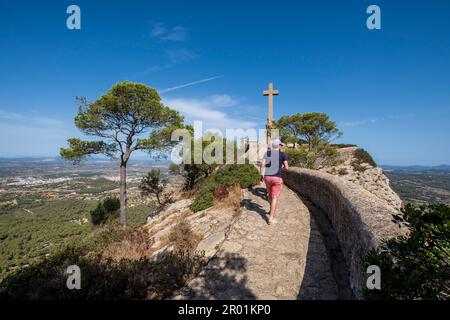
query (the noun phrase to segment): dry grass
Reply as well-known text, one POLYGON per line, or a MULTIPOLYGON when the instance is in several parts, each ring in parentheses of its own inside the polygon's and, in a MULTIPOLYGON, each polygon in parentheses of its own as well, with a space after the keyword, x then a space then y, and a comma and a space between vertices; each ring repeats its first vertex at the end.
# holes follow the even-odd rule
POLYGON ((193 232, 189 222, 185 221, 181 221, 174 226, 171 231, 169 236, 169 240, 174 243, 174 249, 178 251, 188 252, 191 253, 196 249, 198 244, 201 240, 201 236, 193 232))
POLYGON ((138 260, 144 257, 150 257, 153 252, 153 249, 151 249, 153 242, 147 231, 142 229, 138 229, 125 236, 121 241, 117 242, 110 243, 105 249, 102 254, 102 258, 109 258, 115 261, 119 261, 123 259, 138 260))
POLYGON ((238 185, 234 185, 226 188, 226 192, 221 189, 217 194, 220 196, 216 197, 216 190, 214 196, 214 208, 231 208, 236 214, 240 210, 242 199, 242 193, 241 189, 238 185))

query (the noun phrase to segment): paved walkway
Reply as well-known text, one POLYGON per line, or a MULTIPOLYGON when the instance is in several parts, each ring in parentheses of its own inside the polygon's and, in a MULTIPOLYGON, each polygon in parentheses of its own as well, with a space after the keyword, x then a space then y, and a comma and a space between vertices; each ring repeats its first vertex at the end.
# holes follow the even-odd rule
POLYGON ((191 281, 175 299, 334 299, 343 298, 339 288, 340 280, 336 281, 336 272, 331 261, 324 238, 313 215, 302 200, 292 191, 284 185, 280 198, 278 210, 278 225, 267 225, 267 214, 269 206, 265 198, 265 190, 262 185, 245 191, 242 212, 230 229, 216 256, 210 260, 208 264, 198 277, 191 281))

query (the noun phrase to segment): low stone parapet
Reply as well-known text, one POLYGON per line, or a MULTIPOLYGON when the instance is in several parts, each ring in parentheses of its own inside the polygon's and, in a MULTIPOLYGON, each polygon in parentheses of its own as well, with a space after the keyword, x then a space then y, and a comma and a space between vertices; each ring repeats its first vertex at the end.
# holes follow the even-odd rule
POLYGON ((367 276, 364 266, 364 259, 370 250, 379 246, 383 240, 397 236, 403 231, 392 220, 392 214, 397 211, 360 186, 327 173, 301 168, 290 168, 289 171, 283 173, 283 178, 286 185, 301 195, 307 198, 325 213, 330 220, 338 239, 349 270, 350 277, 349 282, 356 298, 362 299, 362 289, 366 286, 367 276))

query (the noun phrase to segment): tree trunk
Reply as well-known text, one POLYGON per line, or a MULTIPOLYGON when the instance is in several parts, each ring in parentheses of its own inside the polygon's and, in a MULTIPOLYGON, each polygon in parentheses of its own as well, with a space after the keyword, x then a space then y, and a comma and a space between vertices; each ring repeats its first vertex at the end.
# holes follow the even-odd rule
POLYGON ((161 204, 159 193, 156 193, 156 197, 159 205, 162 205, 162 202, 161 204))
POLYGON ((126 163, 122 162, 120 166, 120 222, 122 226, 126 226, 127 224, 127 218, 126 214, 127 208, 127 197, 126 192, 127 194, 126 187, 127 180, 126 177, 126 163))

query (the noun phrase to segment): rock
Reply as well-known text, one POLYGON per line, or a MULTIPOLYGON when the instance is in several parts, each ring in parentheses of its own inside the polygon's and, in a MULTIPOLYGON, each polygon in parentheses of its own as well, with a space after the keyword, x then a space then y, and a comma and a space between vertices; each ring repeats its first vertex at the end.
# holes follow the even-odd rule
POLYGON ((367 163, 362 163, 361 166, 366 170, 362 172, 355 171, 351 163, 355 160, 354 153, 358 148, 357 147, 339 148, 339 156, 342 163, 338 166, 334 167, 325 167, 320 169, 319 171, 330 173, 336 175, 345 180, 356 184, 362 187, 383 201, 388 205, 397 210, 401 208, 402 202, 399 196, 390 188, 389 179, 384 174, 382 169, 378 167, 374 167, 367 163), (344 175, 338 175, 339 170, 344 170, 348 173, 344 175))
POLYGON ((205 252, 205 256, 208 258, 212 257, 217 251, 217 247, 222 243, 225 238, 225 233, 220 231, 215 233, 214 233, 201 241, 197 246, 197 250, 205 252))

